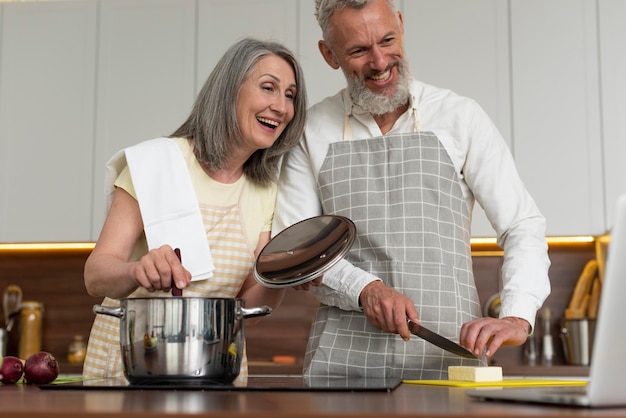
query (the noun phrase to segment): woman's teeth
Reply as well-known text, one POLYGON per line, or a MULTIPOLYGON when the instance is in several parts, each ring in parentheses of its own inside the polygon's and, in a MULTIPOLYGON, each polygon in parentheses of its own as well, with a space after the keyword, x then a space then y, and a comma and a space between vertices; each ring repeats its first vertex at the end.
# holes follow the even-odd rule
POLYGON ((278 122, 260 117, 258 117, 257 120, 261 123, 271 128, 276 128, 279 124, 278 122))

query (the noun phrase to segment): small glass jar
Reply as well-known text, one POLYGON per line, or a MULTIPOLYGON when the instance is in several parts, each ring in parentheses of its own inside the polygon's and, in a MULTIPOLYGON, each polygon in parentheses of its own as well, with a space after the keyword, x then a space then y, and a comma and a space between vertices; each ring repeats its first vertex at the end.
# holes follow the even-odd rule
POLYGON ((82 365, 84 361, 86 354, 86 344, 84 338, 80 335, 76 335, 73 340, 70 344, 68 348, 68 354, 67 358, 69 363, 73 365, 82 365))
POLYGON ((42 303, 34 301, 25 301, 21 303, 20 320, 20 333, 19 354, 19 358, 25 359, 42 350, 42 336, 43 314, 44 309, 42 303))

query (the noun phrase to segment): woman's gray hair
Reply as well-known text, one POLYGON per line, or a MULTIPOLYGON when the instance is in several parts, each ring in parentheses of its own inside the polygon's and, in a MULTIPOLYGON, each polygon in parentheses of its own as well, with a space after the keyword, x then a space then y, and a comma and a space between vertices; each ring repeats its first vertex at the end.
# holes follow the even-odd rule
POLYGON ((294 117, 271 147, 258 150, 244 163, 244 174, 251 180, 260 184, 266 184, 277 179, 279 159, 298 143, 303 133, 307 108, 305 83, 302 69, 291 51, 280 43, 249 38, 244 38, 231 46, 220 59, 206 81, 198 95, 188 118, 170 137, 185 137, 192 141, 196 158, 211 170, 215 171, 223 168, 233 148, 243 145, 242 133, 237 117, 237 103, 240 91, 246 79, 252 72, 255 66, 262 58, 273 55, 283 59, 293 68, 297 89, 294 99, 294 117))
MULTIPOLYGON (((333 41, 330 24, 330 18, 335 11, 345 8, 357 9, 358 10, 364 8, 375 0, 315 0, 315 15, 322 32, 324 40, 332 47, 333 41)), ((393 0, 387 0, 393 11, 397 11, 393 0)))

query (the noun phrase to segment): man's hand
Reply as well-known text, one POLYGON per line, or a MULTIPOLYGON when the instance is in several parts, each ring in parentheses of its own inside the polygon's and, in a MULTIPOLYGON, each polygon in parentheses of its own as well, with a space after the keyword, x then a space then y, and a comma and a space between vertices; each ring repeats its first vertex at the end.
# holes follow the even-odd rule
POLYGON ((418 315, 414 305, 413 301, 404 295, 387 286, 380 281, 374 281, 366 286, 362 291, 360 297, 360 302, 364 313, 367 319, 376 327, 384 331, 399 334, 407 342, 410 338, 410 332, 408 328, 407 319, 418 322, 418 315))
POLYGON ((500 319, 487 317, 474 320, 466 323, 462 326, 459 340, 460 344, 479 356, 484 352, 488 358, 492 357, 501 346, 521 345, 526 341, 530 328, 529 323, 524 319, 513 317, 507 317, 500 319))

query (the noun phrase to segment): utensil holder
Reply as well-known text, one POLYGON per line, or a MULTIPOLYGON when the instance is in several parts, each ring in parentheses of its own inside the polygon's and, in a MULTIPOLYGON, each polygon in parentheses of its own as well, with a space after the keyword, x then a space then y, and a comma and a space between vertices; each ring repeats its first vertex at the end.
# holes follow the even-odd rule
POLYGON ((562 322, 560 338, 562 342, 566 361, 568 365, 589 366, 591 361, 596 321, 587 318, 581 319, 564 319, 562 322))

